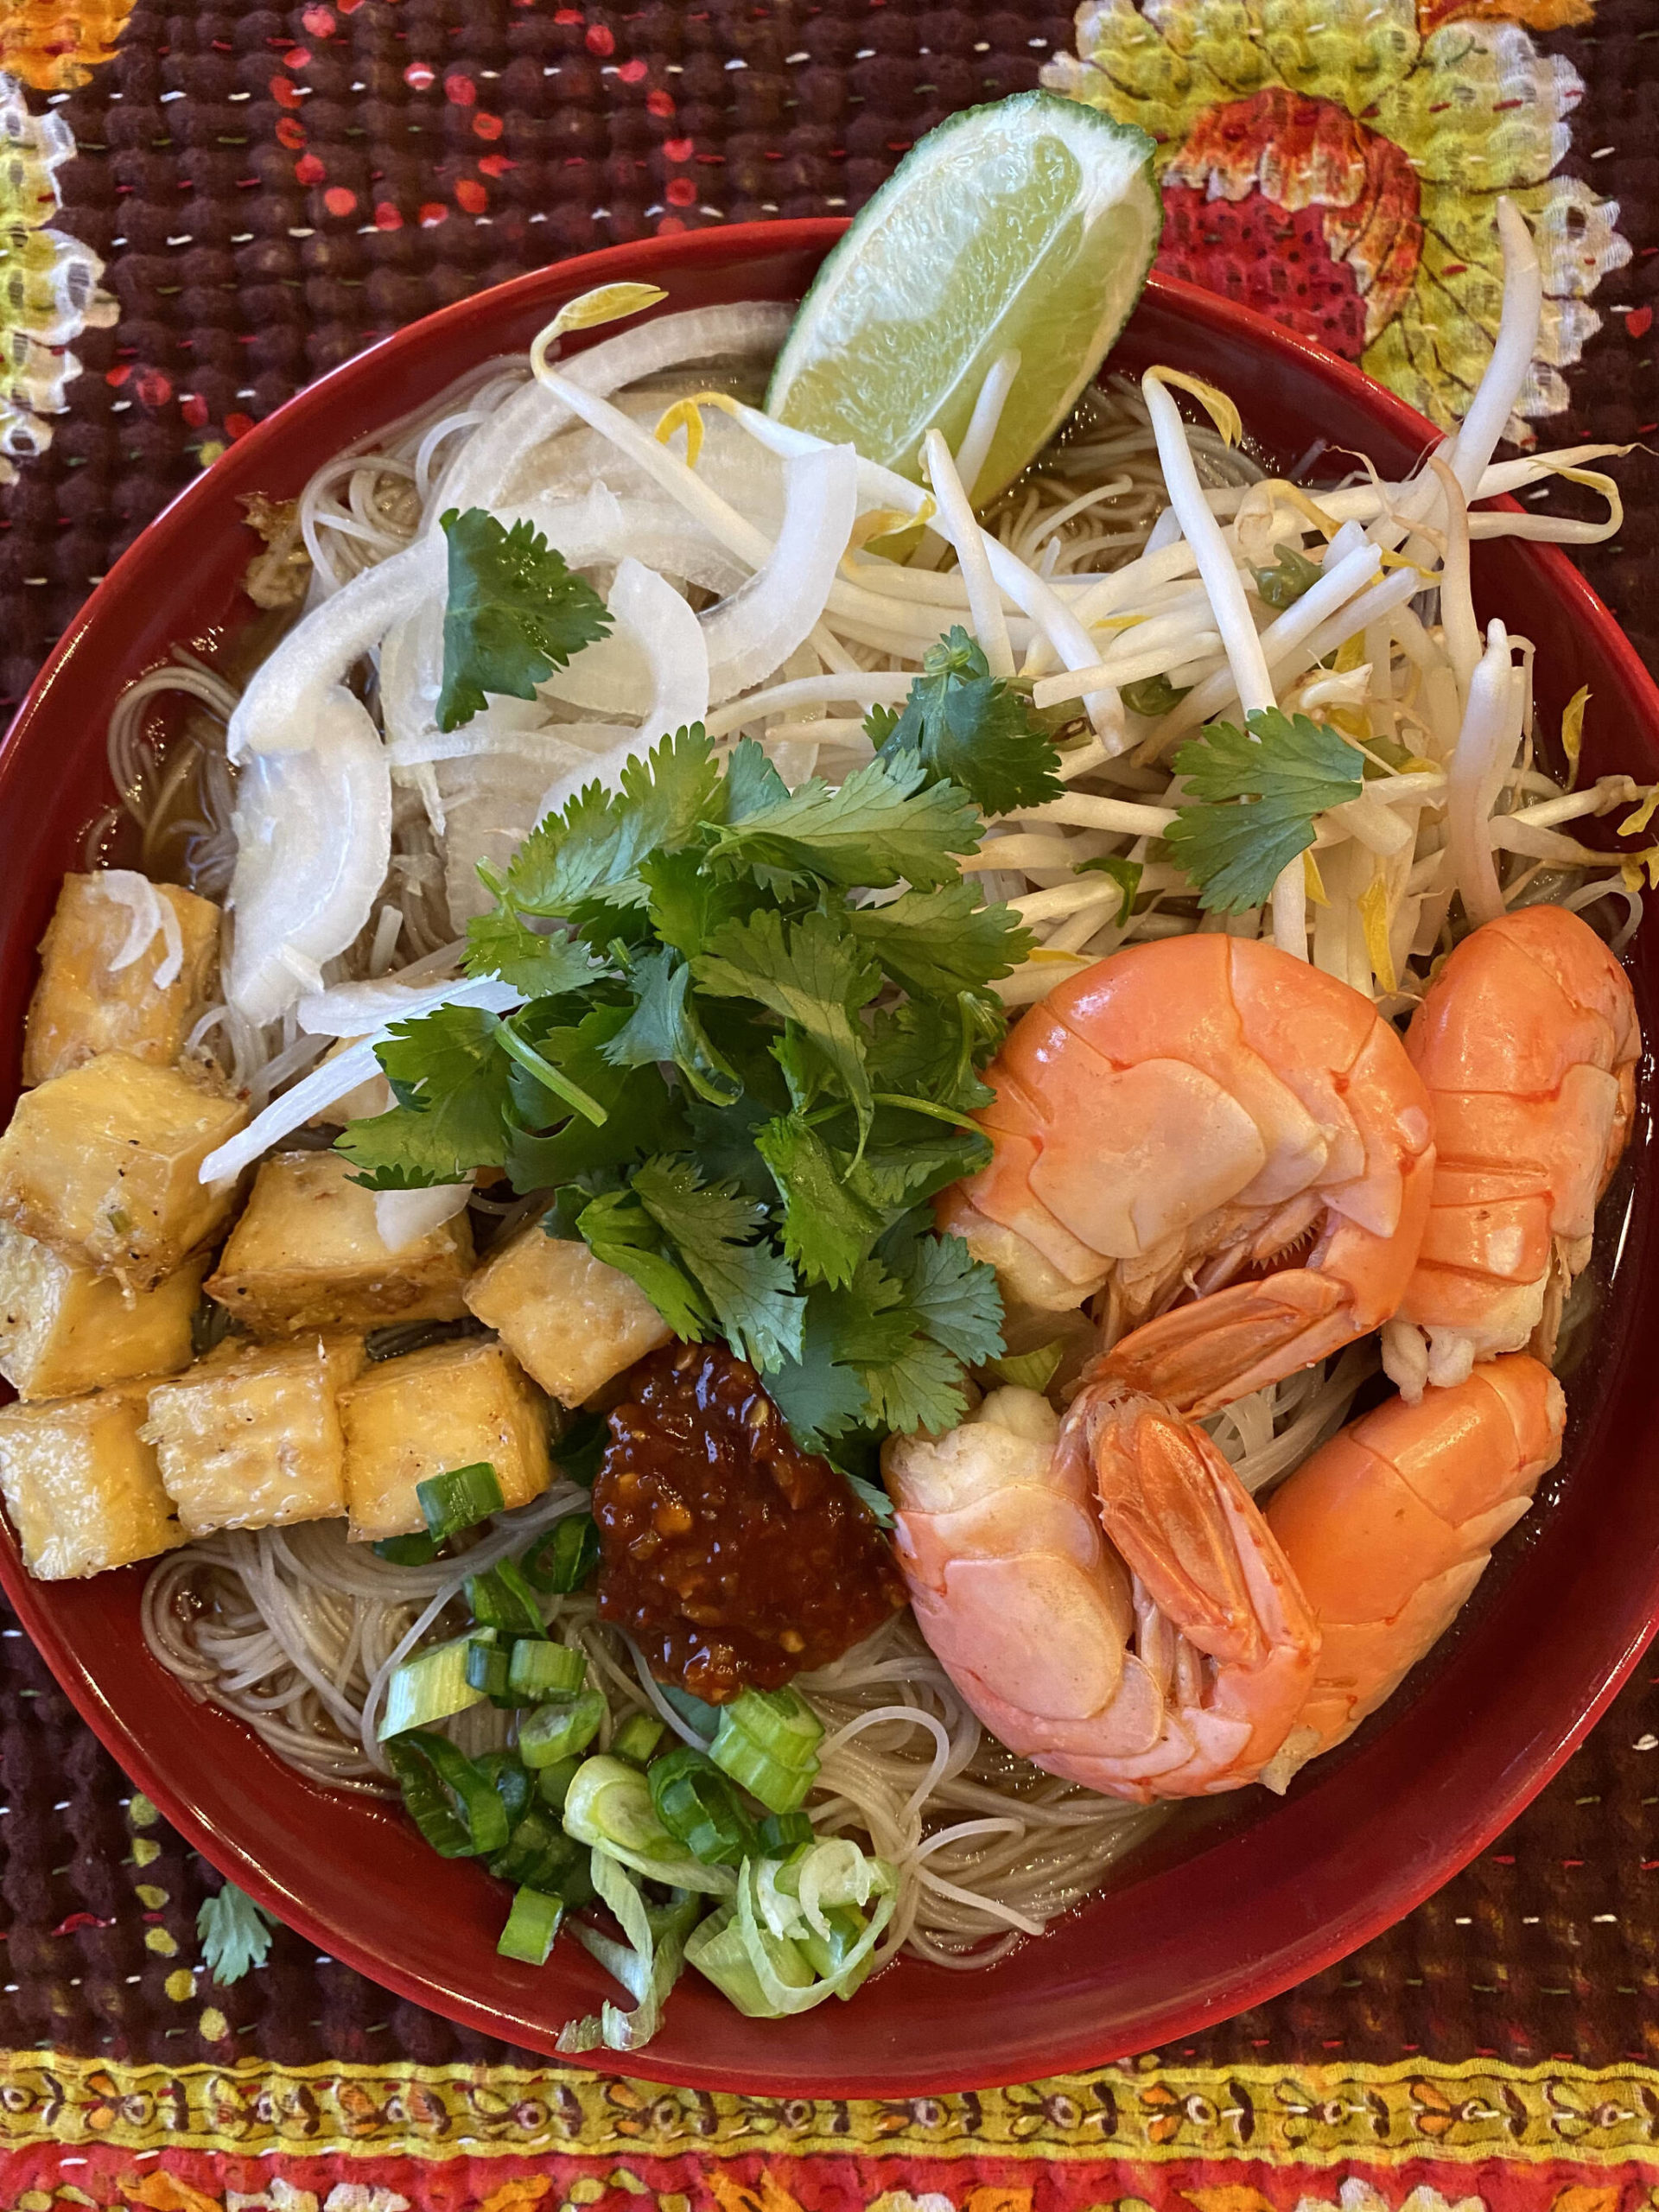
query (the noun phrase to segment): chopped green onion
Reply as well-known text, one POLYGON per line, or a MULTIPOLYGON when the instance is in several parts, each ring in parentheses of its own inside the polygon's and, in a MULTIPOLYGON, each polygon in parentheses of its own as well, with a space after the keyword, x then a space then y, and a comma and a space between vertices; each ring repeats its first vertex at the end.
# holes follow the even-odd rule
MULTIPOLYGON (((723 1906, 698 1925, 686 1942, 686 1960, 717 1986, 739 2012, 750 2018, 775 2018, 783 2015, 761 1984, 750 1948, 731 1906, 723 1906)), ((791 1989, 806 1991, 817 1980, 813 1967, 793 1942, 762 1930, 755 1940, 765 1947, 766 1961, 778 1980, 791 1989)))
POLYGON ((665 1724, 653 1713, 634 1713, 617 1731, 610 1748, 613 1756, 642 1766, 651 1758, 665 1732, 665 1724))
POLYGON ((498 1942, 498 1954, 539 1967, 545 1963, 558 1933, 566 1908, 563 1898, 545 1895, 528 1886, 520 1886, 516 1891, 509 1916, 498 1942))
POLYGON ((429 1563, 437 1551, 437 1539, 423 1531, 377 1541, 371 1546, 376 1555, 390 1563, 399 1566, 419 1566, 429 1563))
POLYGON ((721 1708, 707 1702, 678 1686, 658 1682, 657 1687, 663 1698, 684 1721, 705 1738, 712 1738, 718 1726, 721 1708))
POLYGON ((510 1822, 516 1823, 529 1807, 534 1784, 531 1777, 512 1751, 495 1750, 480 1754, 474 1763, 487 1777, 505 1807, 510 1822))
POLYGON ((711 1747, 711 1758, 729 1777, 773 1813, 793 1812, 803 1803, 817 1776, 817 1760, 805 1769, 789 1768, 763 1751, 741 1729, 723 1727, 711 1747))
POLYGON ((851 1906, 826 1907, 822 1916, 830 1931, 826 1936, 808 1927, 792 1939, 818 1975, 830 1979, 843 1975, 847 1978, 836 1993, 844 1999, 850 1998, 871 1970, 874 1955, 868 1953, 849 1974, 848 1968, 849 1956, 862 1940, 868 1924, 865 1916, 851 1906))
POLYGON ((758 1840, 761 1854, 770 1858, 785 1858, 799 1847, 811 1845, 816 1840, 816 1833, 810 1817, 802 1812, 793 1811, 779 1815, 769 1815, 759 1823, 758 1840))
POLYGON ((551 1700, 541 1705, 520 1725, 518 1749, 525 1766, 536 1770, 586 1749, 599 1732, 608 1710, 602 1694, 591 1690, 551 1700))
POLYGON ((386 1757, 400 1788, 404 1808, 429 1847, 446 1858, 470 1855, 474 1848, 468 1826, 456 1813, 453 1802, 429 1763, 408 1738, 395 1738, 386 1744, 386 1757))
POLYGON ((772 1691, 749 1688, 721 1711, 721 1726, 737 1726, 761 1750, 788 1767, 817 1766, 816 1751, 823 1735, 823 1726, 804 1697, 791 1685, 772 1691))
POLYGON ((537 1702, 556 1693, 573 1693, 581 1689, 586 1679, 587 1660, 578 1649, 543 1639, 523 1637, 512 1643, 508 1670, 509 1684, 521 1702, 537 1702))
POLYGON ((535 1775, 535 1784, 541 1800, 555 1811, 562 1811, 571 1783, 582 1762, 581 1754, 571 1754, 539 1769, 535 1775))
POLYGON ((401 1663, 391 1676, 378 1735, 381 1741, 466 1710, 480 1701, 484 1693, 469 1682, 468 1658, 475 1643, 488 1644, 494 1641, 494 1630, 476 1631, 432 1648, 401 1663))
POLYGON ((465 1667, 467 1683, 499 1707, 506 1707, 518 1701, 512 1697, 509 1681, 509 1661, 507 1650, 495 1644, 486 1644, 470 1639, 465 1667))
POLYGON ((664 1827, 703 1863, 737 1865, 758 1848, 755 1831, 732 1783, 703 1751, 681 1745, 653 1761, 647 1770, 652 1803, 664 1827))
POLYGON ((504 1498, 494 1468, 487 1463, 476 1463, 426 1478, 416 1484, 416 1492, 429 1536, 437 1541, 453 1536, 504 1509, 504 1498))
POLYGON ((476 1619, 507 1636, 543 1637, 546 1630, 537 1595, 512 1560, 505 1560, 491 1569, 466 1578, 467 1601, 476 1619))
POLYGON ((524 1574, 539 1592, 568 1594, 580 1588, 599 1560, 600 1548, 597 1529, 591 1515, 582 1514, 566 1516, 531 1547, 520 1561, 524 1574))
POLYGON ((444 1856, 490 1855, 502 1849, 509 1836, 509 1815, 490 1777, 446 1738, 431 1732, 417 1730, 404 1733, 387 1752, 404 1789, 405 1804, 429 1842, 444 1856), (417 1755, 429 1768, 441 1789, 429 1789, 422 1780, 410 1789, 410 1755, 417 1755), (437 1816, 441 1809, 449 1814, 447 1821, 437 1816))
POLYGON ((566 1835, 654 1880, 677 1888, 721 1895, 730 1894, 734 1878, 729 1869, 697 1861, 664 1826, 657 1815, 645 1775, 639 1768, 607 1753, 591 1756, 582 1763, 567 1793, 562 1816, 566 1835))
POLYGON ((490 1860, 490 1872, 499 1878, 549 1891, 562 1889, 561 1878, 580 1856, 580 1847, 565 1834, 556 1816, 538 1805, 531 1805, 514 1825, 504 1850, 490 1860))

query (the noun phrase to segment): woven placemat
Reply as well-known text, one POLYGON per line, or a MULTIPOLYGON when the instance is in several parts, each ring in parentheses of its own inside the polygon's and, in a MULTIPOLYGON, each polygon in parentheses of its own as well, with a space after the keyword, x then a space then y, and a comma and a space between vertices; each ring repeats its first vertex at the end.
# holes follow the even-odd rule
MULTIPOLYGON (((0 495, 0 704, 20 699, 47 649, 115 555, 213 454, 312 377, 423 311, 586 247, 704 224, 856 208, 918 133, 955 109, 1027 86, 1073 36, 1069 10, 1041 3, 982 11, 912 3, 560 8, 550 0, 320 0, 288 9, 200 5, 195 10, 0 3, 0 65, 22 72, 46 167, 58 118, 79 150, 55 168, 55 232, 100 257, 109 309, 94 299, 48 445, 0 495)), ((222 1992, 200 1969, 194 1916, 216 1878, 165 1827, 81 1726, 8 1614, 0 1643, 0 1891, 6 1918, 0 2046, 165 2063, 505 2061, 511 2052, 380 1991, 284 1931, 266 1969, 222 1992)), ((1497 1845, 1398 1928, 1290 1994, 1163 2055, 1217 2067, 1478 2060, 1603 2067, 1658 2058, 1659 1700, 1645 1669, 1555 1783, 1497 1845)), ((1635 256, 1595 293, 1605 325, 1570 376, 1571 410, 1542 426, 1547 441, 1648 437, 1659 423, 1652 314, 1659 283, 1659 170, 1650 149, 1659 47, 1651 1, 1477 0, 1425 15, 1517 19, 1586 82, 1564 169, 1618 200, 1635 256)), ((1583 564, 1659 668, 1659 595, 1643 586, 1659 527, 1659 471, 1636 461, 1624 530, 1583 564)), ((10 338, 14 384, 52 371, 10 338)))

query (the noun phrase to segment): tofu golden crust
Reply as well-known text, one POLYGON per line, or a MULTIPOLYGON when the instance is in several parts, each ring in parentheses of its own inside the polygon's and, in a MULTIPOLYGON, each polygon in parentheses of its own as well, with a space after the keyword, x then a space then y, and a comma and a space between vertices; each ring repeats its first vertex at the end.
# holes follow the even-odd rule
POLYGON ((30 1574, 42 1580, 79 1579, 154 1556, 181 1543, 184 1537, 161 1480, 155 1452, 143 1434, 149 1383, 140 1380, 70 1399, 0 1408, 0 1487, 30 1574))
POLYGON ((466 1302, 476 1317, 498 1332, 532 1377, 564 1406, 579 1405, 645 1355, 671 1341, 672 1333, 655 1307, 629 1276, 594 1257, 584 1243, 548 1237, 538 1223, 533 1223, 491 1255, 466 1285, 466 1302))
POLYGON ((551 1478, 548 1402, 504 1345, 491 1339, 468 1338, 378 1363, 340 1395, 340 1414, 346 1438, 346 1483, 353 1540, 371 1541, 419 1530, 424 1523, 415 1486, 430 1476, 484 1461, 494 1467, 507 1508, 526 1503, 546 1490, 551 1478))
MULTIPOLYGON (((353 1120, 372 1118, 391 1110, 397 1103, 387 1078, 377 1070, 338 1099, 309 1117, 306 1126, 312 1128, 339 1128, 353 1120)), ((322 1067, 363 1039, 342 1038, 332 1046, 318 1065, 322 1067)))
POLYGON ((143 1061, 162 1065, 175 1063, 196 1020, 214 1002, 221 912, 215 903, 176 887, 157 883, 149 887, 176 921, 180 947, 179 971, 168 983, 158 985, 155 977, 170 958, 168 942, 160 927, 137 958, 117 968, 135 925, 134 908, 112 893, 108 874, 99 872, 66 876, 53 917, 41 944, 41 973, 31 1001, 25 1033, 22 1081, 31 1087, 64 1074, 103 1052, 120 1049, 143 1061))
POLYGON ((165 1376, 188 1366, 192 1354, 192 1324, 208 1260, 200 1254, 152 1290, 124 1294, 117 1281, 68 1260, 6 1224, 0 1222, 0 1372, 25 1401, 67 1397, 133 1377, 165 1376))
POLYGON ((257 1335, 276 1336, 314 1327, 372 1328, 399 1321, 461 1319, 466 1312, 461 1288, 474 1264, 472 1234, 464 1212, 399 1249, 389 1250, 378 1232, 373 1194, 350 1180, 350 1162, 331 1150, 277 1154, 260 1164, 251 1196, 206 1286, 207 1294, 257 1335))
POLYGON ((207 1075, 155 1065, 118 1052, 105 1053, 22 1096, 0 1141, 0 1217, 73 1261, 138 1289, 153 1289, 213 1237, 233 1208, 235 1186, 210 1187, 198 1179, 200 1162, 247 1122, 246 1103, 215 1087, 207 1075))
POLYGON ((320 1335, 283 1345, 224 1344, 182 1376, 150 1387, 144 1439, 156 1448, 160 1479, 191 1538, 220 1529, 256 1529, 343 1516, 346 1509, 343 1436, 337 1403, 341 1390, 362 1371, 365 1360, 360 1337, 320 1335))

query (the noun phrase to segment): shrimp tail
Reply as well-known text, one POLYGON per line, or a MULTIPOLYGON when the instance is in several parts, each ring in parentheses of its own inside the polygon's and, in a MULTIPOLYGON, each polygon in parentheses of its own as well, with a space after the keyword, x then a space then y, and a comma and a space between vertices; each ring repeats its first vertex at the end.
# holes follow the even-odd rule
POLYGON ((1309 1270, 1295 1268, 1257 1282, 1236 1284, 1157 1317, 1129 1332, 1101 1361, 1096 1372, 1197 1418, 1343 1348, 1355 1335, 1351 1300, 1341 1282, 1309 1270))
POLYGON ((1110 1794, 1144 1801, 1211 1794, 1253 1782, 1278 1750, 1305 1703, 1319 1651, 1319 1628, 1284 1555, 1226 1459, 1204 1432, 1157 1402, 1113 1382, 1084 1388, 1070 1413, 1058 1451, 1087 1450, 1104 1531, 1131 1574, 1137 1622, 1136 1649, 1126 1663, 1126 1678, 1142 1669, 1163 1691, 1163 1720, 1155 1740, 1138 1751, 1045 1756, 1039 1763, 1052 1771, 1110 1794))

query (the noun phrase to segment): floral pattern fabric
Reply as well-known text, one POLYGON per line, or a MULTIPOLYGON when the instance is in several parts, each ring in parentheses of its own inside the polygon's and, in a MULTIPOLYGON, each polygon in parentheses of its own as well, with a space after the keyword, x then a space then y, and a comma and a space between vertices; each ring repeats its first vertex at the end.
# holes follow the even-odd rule
POLYGON ((1586 0, 1089 0, 1077 17, 1077 51, 1043 73, 1049 86, 1147 130, 1157 142, 1166 217, 1159 267, 1246 303, 1357 362, 1442 426, 1459 419, 1488 358, 1502 303, 1496 205, 1507 194, 1529 218, 1545 268, 1546 307, 1540 345, 1509 433, 1530 442, 1532 422, 1567 408, 1564 375, 1602 322, 1589 300, 1604 275, 1630 260, 1617 205, 1559 168, 1571 145, 1571 116, 1584 91, 1576 69, 1538 44, 1534 31, 1589 20, 1586 0))

